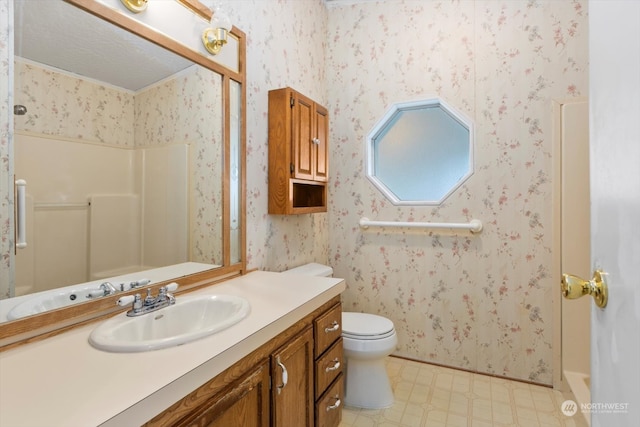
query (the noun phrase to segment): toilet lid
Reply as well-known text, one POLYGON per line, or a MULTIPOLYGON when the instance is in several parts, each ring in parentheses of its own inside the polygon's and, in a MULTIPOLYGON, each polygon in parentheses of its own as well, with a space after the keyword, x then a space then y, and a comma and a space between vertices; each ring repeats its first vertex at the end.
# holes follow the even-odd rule
POLYGON ((392 321, 384 317, 372 314, 352 312, 342 312, 342 331, 344 336, 356 337, 360 337, 364 339, 368 337, 374 337, 378 338, 390 335, 394 332, 394 326, 392 321))

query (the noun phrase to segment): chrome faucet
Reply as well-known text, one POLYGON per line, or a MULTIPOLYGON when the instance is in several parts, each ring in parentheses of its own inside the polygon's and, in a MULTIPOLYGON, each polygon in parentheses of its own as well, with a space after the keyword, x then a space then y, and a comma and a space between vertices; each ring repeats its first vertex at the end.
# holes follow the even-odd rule
POLYGON ((149 279, 138 279, 140 280, 136 280, 129 283, 129 289, 132 289, 142 287, 147 285, 152 281, 149 279))
POLYGON ((151 283, 151 279, 138 279, 140 280, 135 280, 127 283, 123 282, 120 283, 116 288, 121 292, 130 291, 128 290, 139 288, 147 285, 151 283))
POLYGON ((118 290, 109 282, 105 282, 100 285, 99 289, 94 290, 89 292, 86 296, 86 298, 93 298, 106 296, 114 294, 118 290))
POLYGON ((155 311, 168 306, 175 304, 175 297, 170 292, 174 291, 178 288, 178 284, 174 282, 160 288, 157 296, 153 297, 151 294, 151 289, 147 288, 147 296, 143 299, 140 294, 124 296, 117 301, 117 304, 121 306, 132 304, 132 308, 127 312, 127 316, 132 317, 138 316, 155 311))

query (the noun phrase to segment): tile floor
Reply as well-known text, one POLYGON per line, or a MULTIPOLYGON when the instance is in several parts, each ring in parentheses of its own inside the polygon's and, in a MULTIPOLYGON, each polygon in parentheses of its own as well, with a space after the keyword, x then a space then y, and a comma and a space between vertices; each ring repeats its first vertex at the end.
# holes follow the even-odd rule
POLYGON ((534 427, 564 426, 569 427, 586 427, 587 423, 580 412, 571 417, 564 416, 560 409, 560 404, 572 396, 550 388, 461 371, 393 357, 388 357, 386 363, 395 397, 395 403, 391 408, 380 410, 367 410, 344 407, 341 427, 503 427, 511 426, 534 427))

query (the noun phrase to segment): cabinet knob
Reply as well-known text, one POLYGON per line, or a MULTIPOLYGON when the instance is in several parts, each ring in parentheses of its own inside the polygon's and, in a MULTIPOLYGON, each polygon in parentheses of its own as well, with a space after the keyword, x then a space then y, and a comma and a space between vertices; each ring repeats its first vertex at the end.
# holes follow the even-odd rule
POLYGON ((320 144, 320 140, 317 138, 313 138, 312 141, 315 145, 319 145, 320 144))

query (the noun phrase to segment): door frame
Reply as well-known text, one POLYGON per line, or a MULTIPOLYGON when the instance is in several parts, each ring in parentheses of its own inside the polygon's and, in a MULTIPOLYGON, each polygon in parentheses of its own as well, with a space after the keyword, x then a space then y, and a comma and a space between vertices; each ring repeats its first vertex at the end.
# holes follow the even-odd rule
POLYGON ((568 104, 588 102, 588 97, 575 97, 577 98, 552 99, 552 183, 552 258, 551 275, 552 279, 551 290, 553 328, 552 329, 553 336, 552 345, 552 388, 568 392, 569 387, 563 375, 562 358, 562 298, 560 290, 560 285, 562 273, 561 269, 562 249, 562 167, 562 124, 560 120, 563 106, 568 104))

